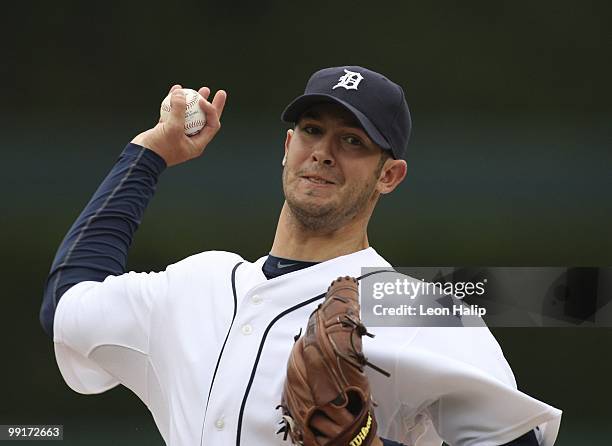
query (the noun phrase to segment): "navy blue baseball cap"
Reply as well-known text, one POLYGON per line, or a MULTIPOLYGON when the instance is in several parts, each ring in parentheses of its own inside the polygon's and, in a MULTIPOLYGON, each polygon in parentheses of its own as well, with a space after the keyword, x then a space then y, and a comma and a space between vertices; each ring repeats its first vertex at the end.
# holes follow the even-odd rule
POLYGON ((301 115, 314 104, 326 102, 336 103, 342 106, 352 113, 372 140, 381 147, 392 152, 394 158, 399 159, 404 158, 411 130, 411 117, 404 93, 401 87, 381 74, 359 66, 343 66, 322 69, 316 72, 310 77, 303 94, 291 102, 282 113, 281 118, 285 122, 296 123, 301 115))

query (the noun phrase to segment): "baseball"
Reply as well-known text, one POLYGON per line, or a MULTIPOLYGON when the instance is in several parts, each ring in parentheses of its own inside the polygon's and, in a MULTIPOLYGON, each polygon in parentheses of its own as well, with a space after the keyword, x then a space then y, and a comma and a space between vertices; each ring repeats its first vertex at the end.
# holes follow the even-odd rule
MULTIPOLYGON (((181 90, 184 92, 186 99, 186 105, 184 129, 187 136, 193 136, 200 132, 206 123, 206 117, 199 105, 199 99, 203 97, 195 90, 185 88, 181 90)), ((161 103, 160 116, 163 121, 168 120, 168 115, 171 109, 170 94, 161 103)))

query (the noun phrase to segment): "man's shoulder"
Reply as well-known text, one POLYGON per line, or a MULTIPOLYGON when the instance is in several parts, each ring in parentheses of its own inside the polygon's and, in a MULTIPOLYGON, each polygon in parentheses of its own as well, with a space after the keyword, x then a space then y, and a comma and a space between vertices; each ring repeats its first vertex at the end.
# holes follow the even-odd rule
POLYGON ((217 268, 224 269, 228 267, 233 268, 236 264, 245 262, 245 260, 238 254, 230 252, 212 250, 214 251, 206 251, 194 254, 168 266, 168 271, 187 270, 194 268, 198 269, 202 268, 219 269, 217 268))

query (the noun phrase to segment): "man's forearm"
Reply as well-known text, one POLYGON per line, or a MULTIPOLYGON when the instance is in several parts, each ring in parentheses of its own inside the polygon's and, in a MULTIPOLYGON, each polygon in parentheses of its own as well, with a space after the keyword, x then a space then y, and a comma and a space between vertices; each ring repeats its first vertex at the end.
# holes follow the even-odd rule
POLYGON ((69 288, 77 283, 88 280, 95 281, 103 281, 107 276, 122 274, 125 270, 128 252, 133 236, 141 221, 145 210, 154 193, 158 178, 166 166, 164 160, 157 154, 136 144, 128 144, 114 166, 70 229, 58 249, 45 286, 44 297, 40 313, 41 324, 49 336, 53 337, 53 320, 58 301, 69 288))

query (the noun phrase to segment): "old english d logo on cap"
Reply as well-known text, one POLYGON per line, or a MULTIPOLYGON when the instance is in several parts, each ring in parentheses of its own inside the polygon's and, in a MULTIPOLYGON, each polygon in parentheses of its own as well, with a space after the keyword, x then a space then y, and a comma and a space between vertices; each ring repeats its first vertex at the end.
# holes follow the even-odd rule
POLYGON ((359 83, 363 80, 363 76, 360 73, 351 71, 344 69, 345 74, 339 78, 339 82, 334 86, 333 85, 332 90, 337 88, 342 87, 348 90, 352 89, 357 90, 359 83))

